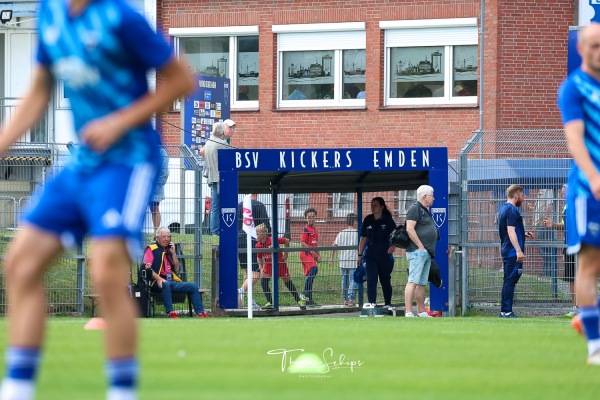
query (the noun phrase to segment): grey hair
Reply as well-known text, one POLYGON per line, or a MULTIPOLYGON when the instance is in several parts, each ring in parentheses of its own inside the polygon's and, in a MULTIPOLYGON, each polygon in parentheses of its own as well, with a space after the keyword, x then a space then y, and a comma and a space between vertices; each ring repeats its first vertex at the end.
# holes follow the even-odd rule
POLYGON ((433 195, 434 191, 433 187, 432 187, 428 185, 421 185, 417 190, 417 200, 419 200, 426 196, 427 195, 433 195))
POLYGON ((213 124, 211 135, 211 136, 222 137, 223 137, 225 128, 225 124, 222 122, 215 122, 217 123, 213 124))
POLYGON ((170 229, 164 226, 161 226, 156 229, 155 235, 157 238, 159 237, 161 233, 166 232, 170 233, 170 229))

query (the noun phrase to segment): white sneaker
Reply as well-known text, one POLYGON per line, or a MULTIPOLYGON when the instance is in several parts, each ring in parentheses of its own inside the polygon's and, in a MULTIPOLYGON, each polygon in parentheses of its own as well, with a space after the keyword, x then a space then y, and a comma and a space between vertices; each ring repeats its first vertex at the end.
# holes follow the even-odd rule
POLYGON ((600 367, 600 351, 596 351, 596 352, 588 357, 587 362, 588 365, 599 365, 600 367))
POLYGON ((417 314, 419 318, 420 317, 431 318, 431 317, 428 313, 424 311, 424 312, 419 313, 417 314))
POLYGON ((259 310, 262 308, 254 301, 256 300, 252 300, 252 308, 255 310, 259 310))
POLYGON ((375 308, 375 304, 373 303, 364 303, 363 308, 364 309, 371 309, 375 308))
POLYGON ((405 315, 405 317, 415 317, 415 315, 411 312, 406 312, 405 315))

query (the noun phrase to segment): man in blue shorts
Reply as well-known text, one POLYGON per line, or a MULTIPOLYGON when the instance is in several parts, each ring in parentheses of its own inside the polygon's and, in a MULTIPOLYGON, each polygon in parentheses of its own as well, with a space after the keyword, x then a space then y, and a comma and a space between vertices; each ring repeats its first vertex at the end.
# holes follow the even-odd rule
POLYGON ((581 67, 572 73, 560 87, 558 95, 558 102, 561 112, 568 145, 574 160, 573 166, 568 180, 566 229, 567 235, 567 254, 578 254, 578 267, 575 284, 580 310, 581 323, 586 334, 588 347, 588 364, 600 366, 600 313, 597 294, 597 281, 600 276, 600 94, 600 24, 592 23, 579 32, 577 48, 582 58, 581 67))
POLYGON ((0 392, 1 400, 34 399, 36 375, 42 351, 46 315, 44 277, 53 260, 68 247, 82 240, 87 233, 91 236, 91 271, 96 291, 99 295, 105 324, 108 389, 107 400, 129 400, 137 398, 138 363, 136 356, 137 329, 135 319, 137 310, 127 291, 127 270, 140 253, 141 225, 156 182, 161 159, 159 154, 160 138, 148 122, 153 113, 166 108, 176 99, 192 89, 193 81, 187 67, 175 58, 167 42, 153 31, 141 15, 129 7, 125 0, 43 0, 39 15, 39 40, 32 86, 13 117, 0 131, 0 155, 37 121, 46 109, 56 82, 62 79, 72 107, 74 126, 81 144, 72 162, 45 186, 43 193, 30 204, 24 223, 6 253, 5 266, 8 288, 9 343, 6 356, 6 372, 0 392), (148 91, 146 73, 156 68, 164 79, 154 94, 148 91))

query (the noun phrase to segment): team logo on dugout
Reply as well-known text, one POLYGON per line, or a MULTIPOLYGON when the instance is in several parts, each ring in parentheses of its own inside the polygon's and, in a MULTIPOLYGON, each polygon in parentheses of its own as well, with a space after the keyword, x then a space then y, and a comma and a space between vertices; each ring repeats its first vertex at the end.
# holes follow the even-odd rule
POLYGON ((222 218, 227 227, 231 227, 233 224, 235 220, 236 214, 236 208, 222 208, 222 218))
POLYGON ((433 219, 437 227, 440 228, 445 223, 446 219, 446 208, 431 208, 431 211, 433 219))

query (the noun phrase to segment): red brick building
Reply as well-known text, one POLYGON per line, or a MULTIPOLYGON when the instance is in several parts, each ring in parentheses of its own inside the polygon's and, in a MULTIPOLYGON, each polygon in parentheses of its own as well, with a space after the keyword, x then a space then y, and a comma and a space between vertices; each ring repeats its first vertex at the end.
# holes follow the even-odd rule
MULTIPOLYGON (((238 132, 231 143, 237 147, 309 147, 448 146, 451 159, 455 157, 464 143, 480 125, 480 112, 484 129, 560 128, 560 118, 555 104, 556 90, 566 74, 568 26, 574 25, 575 8, 572 0, 520 1, 486 1, 482 26, 480 1, 463 0, 333 1, 190 1, 158 0, 158 26, 173 37, 179 52, 184 53, 196 72, 206 72, 210 68, 231 79, 235 97, 230 115, 238 124, 238 132), (479 63, 482 43, 484 51, 483 66, 479 63), (481 27, 484 31, 483 44, 480 34, 481 27), (484 76, 482 88, 480 73, 484 76)), ((164 125, 162 129, 169 143, 180 143, 180 133, 176 128, 164 125)), ((180 125, 178 111, 170 111, 163 116, 171 124, 180 125)))

